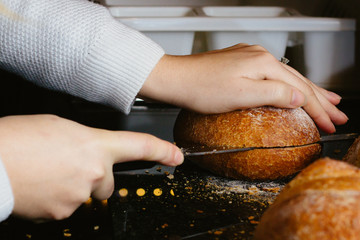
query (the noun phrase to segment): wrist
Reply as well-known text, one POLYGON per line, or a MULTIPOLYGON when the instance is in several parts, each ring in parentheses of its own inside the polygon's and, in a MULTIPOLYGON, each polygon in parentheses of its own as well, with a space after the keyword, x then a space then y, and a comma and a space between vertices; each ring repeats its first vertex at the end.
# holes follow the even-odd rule
POLYGON ((146 99, 150 99, 167 103, 175 105, 182 107, 186 106, 186 102, 188 102, 188 98, 192 94, 189 94, 188 90, 191 83, 193 79, 192 66, 192 56, 180 56, 164 55, 160 60, 152 71, 149 75, 142 87, 139 93, 139 97, 142 97, 146 99))

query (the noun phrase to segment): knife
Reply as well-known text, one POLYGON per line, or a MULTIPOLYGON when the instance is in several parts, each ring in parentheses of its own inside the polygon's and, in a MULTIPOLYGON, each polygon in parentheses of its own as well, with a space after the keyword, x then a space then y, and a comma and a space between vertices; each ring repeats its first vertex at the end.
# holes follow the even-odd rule
POLYGON ((185 157, 197 156, 201 156, 205 155, 214 154, 231 153, 236 152, 243 152, 258 149, 265 149, 288 148, 293 148, 305 146, 310 145, 317 143, 321 143, 334 141, 338 141, 355 139, 360 134, 356 133, 350 133, 346 134, 337 134, 321 136, 320 141, 312 143, 302 145, 292 146, 285 146, 263 147, 249 147, 233 148, 215 147, 205 147, 205 146, 186 148, 181 148, 182 151, 185 157))

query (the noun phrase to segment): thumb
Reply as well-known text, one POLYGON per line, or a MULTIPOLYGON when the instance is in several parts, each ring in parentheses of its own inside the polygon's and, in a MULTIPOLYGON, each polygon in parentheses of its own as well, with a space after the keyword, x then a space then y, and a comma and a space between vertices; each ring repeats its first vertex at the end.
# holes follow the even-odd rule
POLYGON ((123 131, 116 131, 100 130, 97 136, 100 140, 106 154, 110 159, 110 164, 105 164, 105 170, 106 174, 92 187, 92 196, 99 199, 105 199, 109 197, 113 191, 114 185, 114 181, 112 171, 112 164, 117 163, 139 160, 156 161, 162 164, 170 166, 175 166, 181 164, 183 161, 183 155, 179 148, 169 142, 160 139, 148 134, 123 131))
POLYGON ((293 86, 288 84, 281 81, 271 80, 261 80, 263 81, 255 80, 248 80, 252 83, 247 84, 246 92, 250 94, 244 99, 242 99, 242 105, 247 105, 247 107, 255 107, 267 105, 276 107, 287 108, 295 108, 300 107, 306 104, 306 98, 304 94, 300 90, 293 86))
POLYGON ((181 164, 184 158, 182 153, 180 149, 173 144, 167 141, 160 139, 149 134, 133 132, 123 131, 107 131, 104 141, 105 146, 108 150, 113 160, 113 163, 117 163, 140 160, 155 161, 165 165, 171 166, 175 166, 181 164))

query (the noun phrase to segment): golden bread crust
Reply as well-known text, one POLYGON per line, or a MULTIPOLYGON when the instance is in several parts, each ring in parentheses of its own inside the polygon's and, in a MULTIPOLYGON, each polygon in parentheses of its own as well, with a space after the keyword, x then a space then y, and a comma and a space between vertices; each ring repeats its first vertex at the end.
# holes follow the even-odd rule
POLYGON ((358 167, 360 167, 360 137, 358 137, 353 143, 350 147, 343 159, 343 161, 347 162, 354 165, 358 167))
POLYGON ((320 141, 320 135, 313 121, 302 108, 292 109, 283 109, 271 107, 260 107, 244 110, 240 110, 222 114, 204 115, 182 110, 179 114, 174 127, 174 138, 177 145, 181 147, 201 146, 212 147, 220 149, 238 147, 273 147, 302 146, 294 148, 258 149, 252 151, 222 154, 214 154, 190 158, 200 166, 222 176, 238 179, 243 178, 257 180, 269 180, 281 178, 291 175, 299 171, 305 167, 311 162, 320 156, 321 148, 320 144, 311 144, 320 141))
POLYGON ((316 142, 320 140, 320 135, 313 121, 302 108, 290 109, 285 109, 270 107, 259 107, 220 114, 206 115, 199 114, 183 110, 180 112, 175 124, 174 131, 174 137, 177 143, 184 143, 188 142, 192 144, 219 147, 217 146, 238 147, 263 147, 286 146, 297 146, 316 142))
POLYGON ((357 239, 360 235, 360 170, 350 164, 326 158, 318 160, 305 169, 284 188, 273 204, 265 211, 255 232, 255 240, 266 239, 270 240, 279 239, 285 240, 290 239, 336 239, 353 240, 357 239))
POLYGON ((246 152, 206 155, 192 158, 192 161, 201 167, 206 169, 216 174, 227 177, 237 179, 264 180, 269 180, 282 178, 296 173, 304 168, 320 156, 321 148, 320 144, 312 144, 312 145, 290 148, 258 149, 246 152))

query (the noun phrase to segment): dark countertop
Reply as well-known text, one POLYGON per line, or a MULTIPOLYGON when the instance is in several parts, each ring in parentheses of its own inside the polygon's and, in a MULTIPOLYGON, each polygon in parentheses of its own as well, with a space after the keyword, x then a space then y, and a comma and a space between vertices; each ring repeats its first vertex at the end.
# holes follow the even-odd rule
POLYGON ((11 239, 47 239, 51 240, 64 239, 90 239, 109 240, 113 239, 113 233, 112 223, 107 201, 102 202, 93 200, 83 204, 70 218, 60 221, 51 221, 40 223, 36 223, 27 220, 11 217, 0 225, 0 239, 4 240, 11 239))
MULTIPOLYGON (((60 221, 52 221, 40 223, 35 223, 13 217, 0 224, 0 239, 93 239, 112 240, 125 239, 129 240, 156 239, 171 239, 175 240, 184 239, 198 240, 207 239, 237 239, 250 240, 253 232, 262 214, 273 201, 283 187, 291 178, 276 181, 262 182, 256 182, 233 180, 215 176, 208 172, 200 169, 188 162, 187 162, 175 170, 173 174, 168 173, 169 169, 155 166, 150 171, 138 170, 138 175, 133 175, 126 172, 114 172, 115 191, 108 201, 101 202, 94 200, 84 203, 70 218, 60 221), (144 195, 138 192, 144 190, 144 195)), ((324 148, 324 155, 340 159, 352 142, 350 141, 340 143, 328 143, 324 148)))
MULTIPOLYGON (((246 199, 243 193, 234 197, 234 191, 220 197, 219 192, 210 187, 208 183, 217 180, 216 176, 209 179, 209 173, 198 172, 191 170, 184 165, 174 173, 175 179, 170 179, 164 174, 152 176, 145 174, 140 177, 115 174, 115 191, 112 197, 106 202, 92 201, 82 205, 72 216, 65 220, 36 223, 13 217, 0 224, 0 239, 100 239, 104 240, 117 239, 250 239, 245 235, 253 230, 262 212, 277 192, 269 193, 268 198, 246 199), (147 198, 142 198, 134 194, 134 190, 141 187, 152 191, 161 187, 163 192, 160 197, 153 194, 147 198), (128 197, 120 197, 118 192, 121 188, 126 188, 129 192, 128 197), (204 197, 203 192, 209 193, 204 197)), ((10 75, 14 80, 5 88, 1 88, 0 101, 7 104, 1 110, 0 116, 15 114, 50 113, 74 120, 86 125, 108 129, 117 129, 117 123, 124 115, 110 108, 79 100, 70 96, 39 88, 10 75)), ((345 97, 339 107, 349 116, 350 120, 346 125, 337 127, 338 133, 360 132, 360 94, 355 93, 341 93, 345 97)), ((334 158, 340 158, 346 151, 346 147, 340 147, 336 145, 328 145, 327 150, 334 158)), ((254 187, 261 189, 261 185, 254 187)), ((280 186, 284 183, 276 183, 280 186)))

